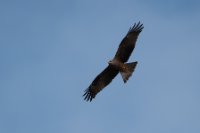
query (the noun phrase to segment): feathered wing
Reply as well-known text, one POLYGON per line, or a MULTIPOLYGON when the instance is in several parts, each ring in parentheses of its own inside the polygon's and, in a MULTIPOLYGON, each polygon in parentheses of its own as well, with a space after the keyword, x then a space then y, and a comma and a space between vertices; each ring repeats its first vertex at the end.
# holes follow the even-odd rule
POLYGON ((143 28, 143 23, 142 25, 139 21, 139 23, 136 24, 136 22, 133 27, 130 28, 127 34, 123 39, 120 44, 118 49, 114 58, 124 63, 125 62, 127 62, 132 52, 135 47, 135 46, 138 36, 144 27, 143 28))
POLYGON ((85 91, 84 95, 82 96, 86 97, 83 99, 87 101, 92 101, 93 98, 95 98, 96 94, 99 92, 110 83, 119 72, 118 70, 114 68, 109 65, 109 66, 104 69, 94 80, 91 84, 85 91))

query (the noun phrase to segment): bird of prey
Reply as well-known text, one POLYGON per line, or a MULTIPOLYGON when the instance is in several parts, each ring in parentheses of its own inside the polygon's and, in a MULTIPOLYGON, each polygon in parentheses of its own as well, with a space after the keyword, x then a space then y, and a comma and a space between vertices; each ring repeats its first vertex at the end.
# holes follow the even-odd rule
POLYGON ((120 73, 125 84, 129 78, 132 74, 137 64, 137 60, 136 62, 126 63, 128 60, 132 52, 135 47, 136 42, 138 37, 140 33, 144 27, 142 26, 144 25, 139 22, 137 23, 136 23, 131 27, 130 28, 128 32, 121 42, 115 55, 113 59, 108 62, 108 66, 98 75, 97 76, 90 85, 85 91, 84 96, 83 94, 84 100, 89 101, 91 102, 94 97, 104 88, 115 78, 118 73, 120 73))

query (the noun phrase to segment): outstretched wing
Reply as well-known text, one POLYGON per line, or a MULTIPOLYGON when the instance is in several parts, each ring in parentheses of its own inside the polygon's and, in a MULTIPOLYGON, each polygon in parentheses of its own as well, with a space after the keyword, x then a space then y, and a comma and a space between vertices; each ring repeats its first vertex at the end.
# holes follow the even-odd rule
POLYGON ((136 42, 139 34, 142 30, 144 28, 142 23, 141 25, 139 21, 136 25, 136 22, 133 27, 131 27, 127 34, 123 39, 120 44, 115 56, 114 59, 116 59, 122 62, 127 62, 132 52, 135 47, 136 42))
POLYGON ((94 80, 91 84, 85 91, 84 95, 82 96, 86 97, 83 99, 87 101, 92 101, 93 98, 95 98, 96 94, 99 92, 110 83, 119 72, 118 70, 114 68, 109 65, 109 66, 102 71, 94 80))

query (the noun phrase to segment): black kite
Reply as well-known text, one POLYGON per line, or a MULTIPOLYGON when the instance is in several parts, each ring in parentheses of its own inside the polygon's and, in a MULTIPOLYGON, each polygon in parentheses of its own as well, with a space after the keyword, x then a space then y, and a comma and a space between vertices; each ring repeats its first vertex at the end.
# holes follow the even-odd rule
POLYGON ((137 61, 135 62, 130 63, 126 63, 128 60, 132 52, 135 47, 136 42, 139 35, 143 28, 144 28, 142 23, 141 25, 140 22, 139 23, 135 23, 133 27, 130 28, 127 34, 123 39, 120 44, 116 54, 112 60, 108 62, 109 65, 94 79, 90 86, 86 89, 84 95, 82 96, 86 97, 83 99, 87 101, 92 101, 93 98, 95 98, 96 94, 99 92, 111 82, 120 71, 120 73, 123 79, 124 83, 126 83, 129 78, 132 74, 137 65, 137 61))

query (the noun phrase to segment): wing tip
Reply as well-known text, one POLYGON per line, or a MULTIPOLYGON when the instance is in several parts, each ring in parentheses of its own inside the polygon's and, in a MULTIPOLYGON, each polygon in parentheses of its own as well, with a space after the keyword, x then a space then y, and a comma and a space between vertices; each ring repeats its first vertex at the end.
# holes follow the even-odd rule
POLYGON ((135 32, 140 33, 144 27, 142 23, 140 21, 137 23, 133 23, 135 24, 131 27, 130 28, 128 33, 135 32))
POLYGON ((87 88, 84 92, 86 93, 83 94, 84 100, 88 102, 89 101, 90 102, 95 98, 95 94, 92 93, 89 87, 88 90, 87 88))

